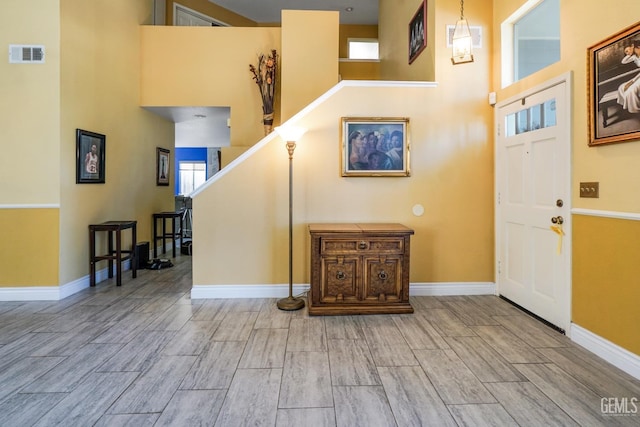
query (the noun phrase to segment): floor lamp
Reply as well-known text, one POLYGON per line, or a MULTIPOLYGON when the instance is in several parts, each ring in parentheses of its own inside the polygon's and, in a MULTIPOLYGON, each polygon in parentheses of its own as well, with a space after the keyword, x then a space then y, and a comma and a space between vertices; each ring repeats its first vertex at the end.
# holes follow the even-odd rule
POLYGON ((293 297, 293 223, 292 219, 293 215, 293 155, 296 147, 296 143, 307 130, 303 128, 290 126, 281 126, 274 129, 286 143, 286 147, 289 155, 289 297, 281 299, 277 301, 277 307, 282 310, 291 311, 297 310, 303 308, 305 304, 304 299, 293 297))

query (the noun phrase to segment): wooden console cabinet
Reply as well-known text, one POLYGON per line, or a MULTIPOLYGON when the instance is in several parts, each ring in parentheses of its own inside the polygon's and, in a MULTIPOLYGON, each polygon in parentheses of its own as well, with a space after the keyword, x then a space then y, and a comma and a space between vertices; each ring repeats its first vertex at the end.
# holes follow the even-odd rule
POLYGON ((401 224, 358 223, 360 224, 335 223, 337 224, 309 224, 309 230, 311 237, 311 269, 310 278, 311 288, 308 300, 308 311, 310 315, 412 313, 413 309, 409 302, 410 237, 415 232, 401 224))

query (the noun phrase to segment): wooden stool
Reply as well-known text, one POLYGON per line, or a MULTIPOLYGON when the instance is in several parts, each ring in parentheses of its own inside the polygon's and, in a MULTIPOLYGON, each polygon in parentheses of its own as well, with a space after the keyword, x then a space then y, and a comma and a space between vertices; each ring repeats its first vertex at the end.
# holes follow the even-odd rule
POLYGON ((108 260, 108 277, 113 278, 113 262, 116 261, 116 282, 117 286, 121 286, 122 269, 122 261, 131 260, 132 277, 137 278, 137 265, 135 257, 136 237, 136 229, 137 221, 108 221, 103 223, 89 225, 90 270, 90 286, 95 286, 96 279, 95 274, 95 263, 104 260, 108 260), (108 232, 108 253, 104 255, 96 255, 95 242, 95 233, 98 231, 104 231, 108 232), (121 232, 126 229, 130 229, 132 234, 132 250, 122 250, 122 239, 121 232), (114 251, 113 239, 114 233, 116 238, 115 250, 114 251))
POLYGON ((153 216, 154 254, 155 259, 157 256, 157 240, 162 239, 163 252, 167 238, 172 239, 172 248, 173 258, 176 258, 176 240, 182 240, 183 218, 183 211, 173 211, 169 212, 154 213, 153 216), (162 234, 158 235, 157 224, 158 219, 162 220, 162 234), (166 219, 171 219, 171 232, 167 232, 166 225, 166 219), (178 232, 176 232, 176 219, 180 219, 180 227, 178 232))

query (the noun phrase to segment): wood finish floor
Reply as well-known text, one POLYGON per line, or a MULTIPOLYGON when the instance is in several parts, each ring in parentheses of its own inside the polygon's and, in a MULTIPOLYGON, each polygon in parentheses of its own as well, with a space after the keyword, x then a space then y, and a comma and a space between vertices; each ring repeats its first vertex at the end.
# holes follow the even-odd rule
POLYGON ((174 268, 158 271, 142 270, 134 280, 127 271, 119 289, 111 279, 58 302, 0 302, 0 425, 5 426, 342 426, 601 426, 640 426, 640 414, 621 416, 603 413, 602 398, 640 398, 640 382, 576 345, 568 339, 493 296, 453 297, 411 297, 414 315, 309 317, 305 311, 279 312, 274 299, 190 300, 191 272, 190 257, 177 257, 174 268))

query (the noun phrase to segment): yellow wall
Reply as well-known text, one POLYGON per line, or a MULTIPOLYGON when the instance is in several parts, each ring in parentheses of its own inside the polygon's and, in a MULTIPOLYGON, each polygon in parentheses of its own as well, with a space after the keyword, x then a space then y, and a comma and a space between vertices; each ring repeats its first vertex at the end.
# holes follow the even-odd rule
MULTIPOLYGON (((356 221, 401 222, 417 230, 412 242, 411 282, 493 282, 493 154, 490 127, 492 112, 486 101, 490 77, 486 51, 477 53, 482 60, 466 66, 451 67, 443 30, 441 37, 431 36, 431 50, 438 53, 438 61, 449 65, 442 70, 443 82, 438 88, 345 88, 300 122, 309 129, 295 151, 294 237, 295 241, 294 278, 295 283, 308 283, 308 257, 306 224, 313 222, 356 221), (340 176, 339 117, 354 115, 364 117, 410 117, 411 162, 412 176, 408 178, 344 178, 340 176), (426 213, 420 217, 414 216, 411 210, 414 204, 423 204, 426 213)), ((194 259, 194 285, 280 283, 287 283, 287 218, 288 198, 286 149, 277 137, 240 164, 220 175, 219 180, 194 198, 194 229, 199 230, 194 259)), ((409 80, 421 70, 427 75, 429 66, 429 49, 410 66, 405 63, 396 70, 387 67, 387 79, 409 80)), ((405 28, 417 5, 407 8, 407 16, 397 13, 396 22, 384 21, 405 28)), ((387 40, 381 37, 381 43, 392 43, 385 49, 405 52, 406 40, 387 40)), ((485 8, 478 12, 478 24, 488 25, 492 12, 485 8)), ((283 34, 283 72, 288 65, 284 60, 286 53, 283 34)), ((453 18, 458 10, 454 4, 449 10, 453 18)))
POLYGON ((573 322, 600 336, 604 337, 634 353, 640 355, 640 311, 637 306, 640 299, 640 288, 637 281, 640 276, 640 244, 640 222, 636 221, 580 215, 574 215, 573 220, 574 229, 573 248, 573 322))
MULTIPOLYGON (((62 174, 59 184, 61 195, 60 234, 60 283, 65 284, 88 274, 88 225, 109 220, 131 219, 138 221, 138 241, 149 241, 151 236, 151 214, 174 208, 173 178, 170 186, 156 187, 155 182, 156 146, 173 150, 174 128, 173 124, 140 108, 140 25, 150 21, 151 3, 144 0, 104 0, 93 2, 78 0, 61 0, 61 116, 60 167, 62 174), (106 135, 106 184, 75 184, 75 133, 76 127, 106 135)), ((103 236, 98 236, 100 246, 105 247, 103 236)), ((97 268, 107 267, 104 261, 97 268)))
POLYGON ((374 25, 340 25, 339 36, 339 56, 341 60, 339 64, 339 69, 340 79, 345 80, 378 80, 380 75, 380 65, 379 61, 347 61, 348 55, 348 38, 365 38, 378 39, 378 27, 374 25))
POLYGON ((339 66, 339 74, 340 80, 380 80, 380 63, 375 61, 366 61, 350 60, 348 61, 340 61, 339 66))
MULTIPOLYGON (((140 24, 151 22, 151 2, 144 0, 117 0, 86 2, 79 0, 30 2, 12 1, 4 7, 12 12, 0 16, 0 38, 4 44, 44 44, 46 49, 46 64, 10 64, 0 61, 2 102, 0 109, 3 154, 0 158, 0 224, 16 224, 15 230, 8 230, 7 244, 0 255, 0 286, 53 286, 66 284, 88 275, 88 224, 114 219, 134 219, 138 221, 138 240, 150 240, 152 212, 174 208, 172 187, 155 187, 155 146, 173 148, 173 124, 140 109, 140 24), (106 184, 79 185, 75 183, 75 128, 106 134, 106 184)), ((104 240, 99 237, 99 244, 104 247, 104 240)))
MULTIPOLYGON (((408 63, 408 53, 409 37, 408 26, 423 0, 413 0, 402 2, 394 0, 379 0, 379 27, 380 55, 381 59, 380 72, 381 78, 385 80, 435 81, 436 55, 442 48, 440 42, 435 38, 438 31, 444 34, 444 28, 441 24, 436 25, 436 14, 434 10, 438 10, 438 18, 443 13, 460 7, 453 2, 446 2, 442 0, 433 0, 427 1, 427 46, 411 64, 408 63)), ((484 13, 489 13, 490 9, 484 6, 484 13)))
POLYGON ((60 128, 59 120, 60 102, 59 0, 36 0, 29 2, 17 0, 8 0, 2 3, 5 12, 0 15, 0 42, 6 55, 0 62, 0 141, 2 152, 0 156, 0 223, 4 227, 3 243, 0 252, 0 287, 58 285, 57 249, 59 236, 57 219, 60 200, 59 182, 60 178, 59 164, 60 128), (45 45, 46 60, 44 64, 9 64, 7 58, 9 44, 30 44, 45 45), (43 263, 33 261, 41 255, 43 263))
MULTIPOLYGON (((492 176, 487 166, 491 161, 491 151, 485 128, 474 126, 460 139, 456 130, 437 126, 444 88, 377 88, 349 87, 342 90, 299 122, 309 129, 295 149, 294 164, 294 283, 309 283, 308 233, 305 226, 311 222, 400 222, 415 229, 411 250, 411 282, 485 282, 493 280, 492 229, 492 176), (340 176, 339 117, 352 115, 355 110, 361 116, 410 117, 412 177, 405 178, 345 178, 340 176), (426 213, 418 218, 411 213, 414 204, 423 204, 426 213)), ((287 247, 288 243, 288 157, 282 141, 276 137, 242 163, 220 175, 219 179, 194 198, 194 228, 198 233, 193 261, 194 285, 286 283, 288 275, 287 247)), ((473 122, 477 112, 471 110, 459 114, 459 120, 473 122)))
POLYGON ((0 287, 53 286, 58 286, 59 211, 57 208, 33 208, 29 209, 0 209, 0 223, 4 224, 3 235, 4 244, 0 246, 0 287))
POLYGON ((10 0, 3 3, 4 12, 0 18, 0 38, 5 54, 0 63, 0 95, 3 101, 0 105, 0 128, 2 132, 2 154, 0 158, 0 203, 59 203, 59 172, 58 161, 60 97, 60 63, 59 40, 60 25, 58 21, 59 1, 38 0, 33 2, 10 0), (46 60, 44 64, 10 64, 7 60, 8 44, 45 44, 46 60))
POLYGON ((588 123, 587 88, 588 83, 587 48, 607 38, 638 21, 640 14, 640 2, 633 0, 621 0, 616 3, 616 7, 603 8, 598 0, 570 1, 561 1, 561 60, 511 86, 500 90, 501 72, 501 58, 499 54, 500 36, 500 23, 521 6, 524 0, 495 0, 495 16, 494 24, 496 31, 493 43, 495 72, 493 76, 492 90, 497 90, 498 101, 508 98, 530 87, 534 86, 568 71, 573 72, 573 115, 572 119, 573 147, 573 208, 581 208, 628 212, 640 212, 640 198, 629 196, 637 193, 640 176, 640 170, 637 166, 637 160, 640 156, 640 143, 635 142, 622 144, 594 147, 588 147, 588 123), (580 181, 600 181, 600 199, 580 198, 578 189, 580 181))
MULTIPOLYGON (((640 213, 640 199, 637 195, 639 190, 640 170, 637 166, 640 155, 640 141, 604 146, 588 147, 588 119, 587 94, 588 82, 587 53, 588 48, 636 22, 640 13, 640 3, 636 0, 620 0, 612 7, 603 7, 598 0, 561 1, 561 61, 501 90, 500 24, 523 4, 524 0, 494 0, 493 74, 492 89, 497 92, 498 100, 506 99, 528 88, 533 87, 568 71, 573 73, 572 156, 573 160, 572 183, 573 192, 572 207, 598 211, 640 213), (600 181, 600 199, 580 198, 578 189, 580 181, 600 181)), ((572 321, 581 326, 639 355, 640 345, 638 307, 630 302, 640 302, 637 268, 638 221, 573 215, 573 238, 572 321)))
MULTIPOLYGON (((267 54, 274 48, 280 53, 280 28, 192 27, 176 27, 146 26, 141 28, 142 38, 141 68, 141 106, 229 106, 231 113, 230 142, 232 146, 250 146, 264 136, 262 124, 262 106, 259 91, 249 70, 249 64, 257 65, 257 56, 261 53, 267 54)), ((279 124, 279 114, 276 114, 274 125, 279 124)))
POLYGON ((284 10, 282 14, 282 36, 281 79, 282 83, 280 96, 282 121, 285 121, 338 82, 339 12, 300 11, 284 10))

